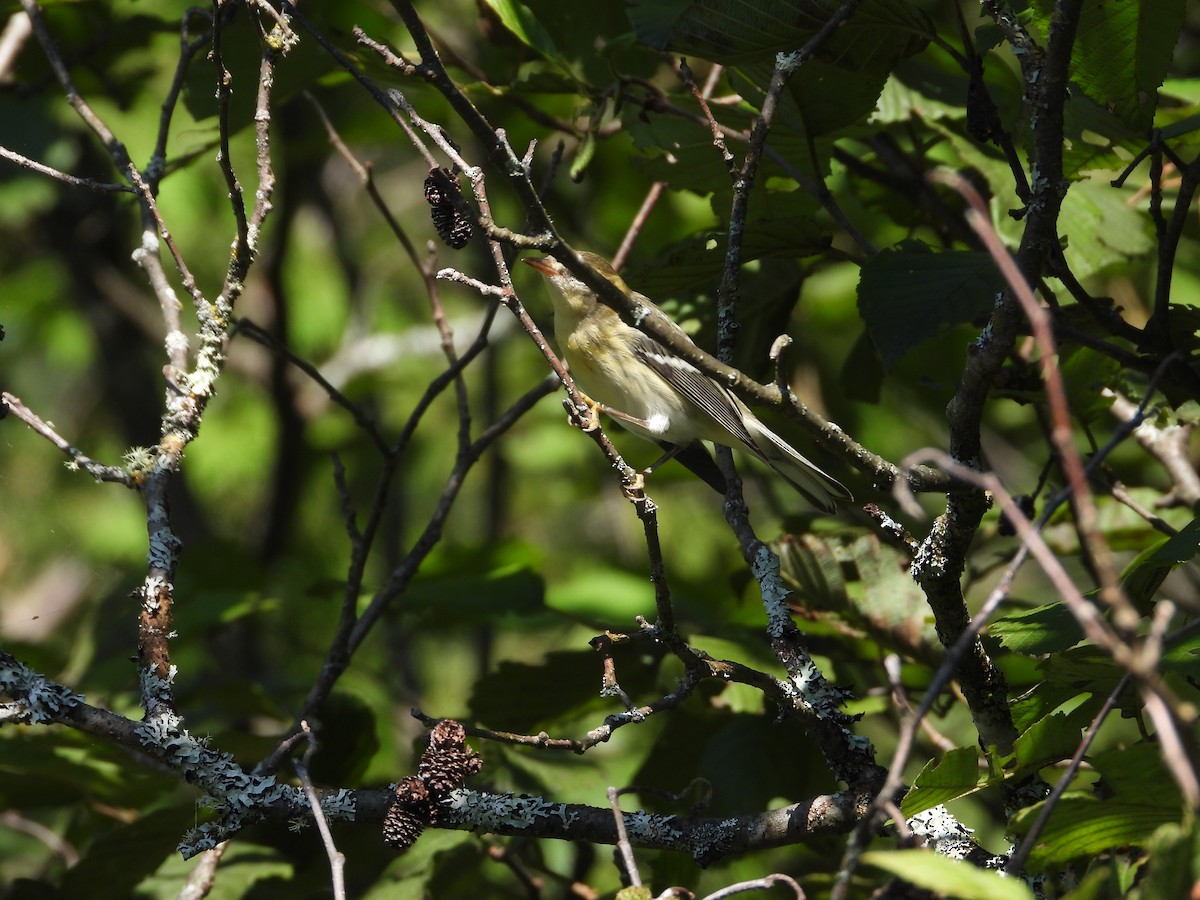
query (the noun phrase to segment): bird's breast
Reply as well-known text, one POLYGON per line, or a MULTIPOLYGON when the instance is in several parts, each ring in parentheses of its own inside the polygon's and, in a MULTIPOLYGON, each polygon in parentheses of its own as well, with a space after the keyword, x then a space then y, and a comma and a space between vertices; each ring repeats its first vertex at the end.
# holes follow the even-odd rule
POLYGON ((703 436, 695 432, 696 420, 691 403, 631 351, 628 341, 602 341, 597 329, 585 325, 574 329, 561 346, 573 378, 585 393, 604 406, 638 420, 643 424, 621 420, 622 426, 647 439, 682 444, 703 436))

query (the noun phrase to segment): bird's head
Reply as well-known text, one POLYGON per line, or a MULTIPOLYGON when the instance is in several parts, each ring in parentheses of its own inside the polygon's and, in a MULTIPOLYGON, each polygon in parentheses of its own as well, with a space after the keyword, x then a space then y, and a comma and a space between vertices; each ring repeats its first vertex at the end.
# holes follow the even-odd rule
MULTIPOLYGON (((525 258, 523 261, 546 277, 559 296, 565 301, 571 312, 578 316, 583 316, 591 311, 599 301, 595 291, 579 279, 557 260, 548 258, 525 258)), ((630 295, 630 289, 620 276, 604 258, 594 253, 581 250, 578 255, 582 261, 626 295, 630 295)))

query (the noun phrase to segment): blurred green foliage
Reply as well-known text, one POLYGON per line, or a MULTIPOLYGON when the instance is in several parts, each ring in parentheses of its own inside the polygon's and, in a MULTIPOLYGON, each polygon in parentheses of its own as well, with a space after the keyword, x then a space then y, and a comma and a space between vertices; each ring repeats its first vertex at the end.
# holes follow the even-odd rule
MULTIPOLYGON (((967 51, 947 4, 871 2, 786 93, 770 143, 791 166, 765 159, 748 216, 738 364, 761 381, 774 377, 766 352, 781 332, 793 337, 780 368, 804 401, 889 461, 947 441, 945 410, 999 281, 961 221, 958 197, 922 187, 922 172, 942 164, 985 184, 998 230, 1016 243, 1020 202, 1004 155, 968 136, 968 78, 944 47, 967 51), (877 254, 873 258, 794 180, 795 171, 823 183, 877 254)), ((413 770, 425 734, 409 708, 501 730, 577 738, 623 707, 599 693, 602 663, 586 641, 656 614, 641 527, 593 444, 567 425, 556 394, 539 402, 470 472, 437 544, 406 591, 359 650, 320 717, 329 737, 313 773, 327 787, 382 787, 413 770)), ((418 2, 450 73, 519 153, 534 140, 533 176, 560 231, 577 245, 611 256, 656 180, 668 187, 640 230, 624 274, 709 343, 733 197, 731 181, 674 63, 684 51, 702 84, 714 60, 733 63, 715 83, 714 116, 731 130, 749 129, 773 62, 751 2, 633 3, 418 2), (724 50, 702 55, 715 31, 724 50)), ((316 678, 337 621, 351 551, 334 476, 336 455, 361 525, 381 473, 380 455, 349 414, 271 349, 236 334, 215 400, 172 488, 173 523, 185 546, 175 586, 177 697, 188 728, 251 767, 270 750, 316 678)), ((457 253, 436 244, 421 188, 427 167, 389 116, 303 31, 298 49, 279 62, 272 118, 275 207, 237 312, 314 366, 394 440, 445 365, 424 281, 328 138, 314 100, 375 183, 418 252, 488 282, 496 279, 479 240, 457 253)), ((164 318, 132 254, 143 240, 131 196, 84 192, 0 161, 0 384, 91 457, 111 464, 160 438, 164 318)), ((63 467, 60 452, 9 416, 0 436, 0 647, 98 704, 138 719, 135 588, 145 573, 146 525, 139 497, 63 467)), ((192 869, 173 850, 196 816, 197 790, 128 753, 67 730, 7 727, 0 734, 0 808, 53 830, 81 861, 0 822, 0 881, 10 897, 174 897, 192 869)), ((1144 26, 1117 61, 1103 59, 1118 23, 1090 19, 1069 112, 1071 189, 1059 224, 1072 272, 1139 326, 1152 311, 1157 243, 1144 196, 1145 162, 1121 191, 1108 184, 1144 143, 1148 123, 1186 126, 1197 114, 1196 4, 1133 4, 1144 26), (1169 74, 1170 98, 1154 106, 1154 89, 1169 74)), ((623 729, 582 757, 472 741, 487 761, 480 785, 601 806, 609 783, 680 792, 696 777, 712 786, 709 815, 751 813, 835 789, 814 743, 743 685, 705 685, 678 710, 623 729)), ((799 617, 827 677, 857 694, 867 733, 886 762, 896 737, 881 655, 899 652, 910 691, 927 685, 937 651, 903 556, 881 545, 860 509, 822 523, 763 468, 743 466, 758 534, 781 546, 799 617)), ((179 56, 179 22, 194 40, 209 26, 186 2, 46 3, 46 19, 81 92, 142 166, 149 160, 179 56)), ((650 479, 680 629, 700 648, 781 675, 762 638, 764 614, 716 495, 673 463, 650 479)), ((500 846, 563 893, 573 880, 609 896, 620 886, 608 850, 429 830, 408 855, 395 859, 372 829, 338 827, 352 897, 528 897, 518 875, 487 856, 500 846)), ((1053 736, 1033 729, 1085 693, 1090 713, 1122 671, 1085 645, 1043 575, 1029 567, 1018 577, 1005 621, 986 642, 1008 674, 1028 769, 1057 765, 1079 739, 1080 715, 1053 736)), ((225 276, 234 226, 217 156, 215 68, 202 49, 190 63, 171 125, 159 207, 199 286, 212 298, 225 276)), ((0 146, 81 177, 121 179, 69 107, 34 39, 28 39, 0 87, 0 146)), ((459 419, 453 389, 434 400, 402 458, 361 594, 365 605, 427 526, 453 463, 459 419)), ((210 897, 327 896, 327 868, 315 833, 260 825, 233 842, 210 897)), ((314 25, 382 87, 399 86, 423 117, 442 124, 469 160, 484 160, 476 141, 432 87, 389 69, 351 36, 355 26, 414 60, 413 41, 384 3, 303 4, 314 25)), ((1015 493, 1035 494, 1042 471, 1061 484, 1046 437, 1041 382, 999 385, 985 422, 986 462, 1015 493)), ((822 893, 843 845, 824 837, 811 844, 733 858, 702 871, 681 855, 638 851, 644 877, 700 892, 782 870, 822 893)), ((1121 804, 1105 807, 1126 828, 1080 830, 1104 802, 1077 796, 1039 863, 1151 842, 1177 857, 1189 837, 1154 829, 1179 819, 1174 785, 1154 767, 1166 793, 1134 818, 1121 804)), ((463 375, 474 435, 546 375, 545 361, 502 309, 483 355, 463 375)), ((1165 590, 1182 605, 1197 601, 1193 543, 1163 554, 1147 521, 1105 497, 1100 528, 1130 561, 1146 607, 1165 590)), ((997 853, 1007 822, 979 766, 974 729, 962 706, 947 700, 936 723, 962 764, 935 787, 997 853)), ((249 196, 255 188, 253 115, 264 14, 240 6, 223 41, 233 90, 231 159, 249 196)), ((1061 354, 1081 449, 1101 445, 1116 428, 1100 386, 1141 396, 1146 376, 1075 345, 1061 354)), ((1002 121, 1027 142, 1020 69, 970 3, 962 5, 1002 121)), ((681 667, 647 642, 615 655, 620 685, 641 704, 674 690, 681 667)), ((969 603, 979 604, 1019 545, 989 512, 962 578, 969 603)), ((1133 696, 1102 737, 1103 779, 1126 798, 1141 713, 1133 696)), ((1170 482, 1154 458, 1130 444, 1110 458, 1106 482, 1119 478, 1149 508, 1170 482)), ((437 294, 461 352, 477 334, 489 300, 444 281, 437 294)), ((1188 223, 1177 255, 1175 305, 1200 307, 1196 224, 1188 223)), ((923 535, 928 524, 903 517, 863 474, 817 449, 818 462, 923 535)), ((487 173, 495 221, 519 229, 525 215, 498 173, 487 173)), ((1074 531, 1060 521, 1046 534, 1081 584, 1090 584, 1074 531)), ((536 274, 518 271, 516 291, 547 328, 550 308, 536 274)), ((782 49, 804 40, 839 3, 798 4, 817 17, 777 34, 782 49)), ((1184 649, 1170 659, 1171 680, 1188 697, 1195 663, 1184 649)), ((639 468, 657 452, 613 429, 617 446, 639 468)), ((1047 285, 1083 331, 1095 330, 1057 279, 1047 285)), ((1196 322, 1181 312, 1172 327, 1191 350, 1196 322)), ((942 757, 929 743, 910 767, 912 778, 942 757)), ((1158 409, 1167 425, 1189 425, 1189 406, 1158 409)), ((1182 529, 1192 512, 1176 507, 1158 515, 1182 529)), ((646 797, 644 805, 685 814, 688 809, 646 797)), ((179 284, 186 333, 197 326, 179 284)), ((1193 132, 1181 127, 1181 152, 1195 152, 1193 132)), ((1036 2, 1028 20, 1043 27, 1046 3, 1036 2)), ((797 427, 778 427, 811 452, 797 427)))

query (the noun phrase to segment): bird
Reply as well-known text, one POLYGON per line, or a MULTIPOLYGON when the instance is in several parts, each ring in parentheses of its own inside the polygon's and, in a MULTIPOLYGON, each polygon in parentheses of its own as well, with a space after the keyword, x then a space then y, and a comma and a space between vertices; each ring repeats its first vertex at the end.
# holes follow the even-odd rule
MULTIPOLYGON (((526 258, 522 260, 548 279, 553 306, 555 339, 573 380, 592 403, 636 435, 659 444, 668 451, 647 472, 671 458, 677 458, 723 494, 725 481, 700 441, 741 448, 761 460, 822 511, 832 514, 838 502, 852 502, 852 493, 767 427, 733 392, 648 335, 626 323, 585 284, 554 258, 526 258)), ((647 297, 632 290, 602 255, 580 250, 578 258, 621 292, 649 309, 659 309, 647 297)), ((675 324, 677 335, 691 343, 690 338, 675 324)))

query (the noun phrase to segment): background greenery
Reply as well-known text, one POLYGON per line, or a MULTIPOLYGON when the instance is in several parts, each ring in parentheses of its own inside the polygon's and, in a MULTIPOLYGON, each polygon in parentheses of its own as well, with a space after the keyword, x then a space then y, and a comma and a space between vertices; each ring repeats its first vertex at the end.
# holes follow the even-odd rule
MULTIPOLYGON (((969 77, 949 49, 982 54, 984 83, 1025 166, 1036 132, 1018 59, 977 3, 871 3, 794 79, 768 143, 807 177, 824 183, 873 255, 772 160, 764 161, 749 207, 737 364, 769 383, 768 349, 781 332, 792 336, 784 373, 802 400, 889 462, 949 441, 945 412, 1003 281, 963 219, 959 196, 922 180, 937 165, 965 172, 984 189, 997 230, 1015 248, 1025 228, 1013 172, 1001 151, 968 128, 969 77)), ((497 730, 577 739, 623 707, 599 694, 601 662, 587 641, 656 614, 641 525, 596 446, 570 427, 555 394, 539 401, 471 470, 434 549, 359 650, 324 706, 313 780, 327 787, 380 788, 414 771, 426 730, 409 709, 497 730)), ((573 245, 612 256, 656 180, 667 186, 637 235, 623 275, 712 347, 732 184, 676 64, 686 54, 700 84, 719 63, 713 110, 732 129, 750 128, 777 51, 799 46, 839 3, 795 3, 811 23, 764 29, 752 3, 453 2, 416 4, 452 77, 519 153, 536 140, 531 174, 558 229, 573 245)), ((170 488, 174 527, 185 546, 174 584, 175 699, 189 731, 251 767, 275 748, 320 670, 341 606, 352 544, 342 525, 334 457, 361 516, 370 504, 383 462, 361 427, 319 385, 244 328, 233 337, 217 392, 170 488)), ((297 46, 277 62, 271 124, 275 203, 235 314, 317 369, 394 440, 445 363, 424 279, 327 135, 326 115, 422 257, 493 283, 491 256, 479 235, 461 252, 437 243, 422 188, 428 167, 384 109, 302 28, 297 46)), ((5 163, 0 168, 0 301, 2 385, 92 458, 111 464, 160 439, 164 326, 156 299, 131 254, 142 242, 136 198, 83 191, 5 163)), ((1072 275, 1132 330, 1152 320, 1163 242, 1149 210, 1156 196, 1168 216, 1196 174, 1142 161, 1119 188, 1110 184, 1159 129, 1179 159, 1195 156, 1199 7, 1182 1, 1088 6, 1073 58, 1063 163, 1071 185, 1057 227, 1072 275)), ((61 453, 10 415, 0 431, 0 649, 112 711, 140 719, 135 591, 146 574, 146 509, 136 493, 64 468, 61 453)), ((0 740, 0 880, 11 897, 174 897, 193 869, 174 848, 198 817, 199 790, 147 758, 67 728, 6 726, 0 740)), ((891 759, 899 715, 882 660, 899 653, 902 683, 918 696, 943 656, 930 614, 901 554, 860 507, 878 503, 922 540, 931 525, 900 510, 881 479, 777 417, 770 420, 855 492, 858 504, 823 519, 753 462, 741 467, 757 533, 780 546, 809 648, 831 682, 848 687, 882 765, 891 759)), ((685 703, 578 755, 470 739, 486 760, 478 785, 602 807, 608 784, 678 791, 702 777, 712 791, 704 815, 748 814, 838 789, 813 742, 750 687, 707 683, 685 703)), ((1086 824, 1107 798, 1115 824, 1105 838, 1064 824, 1030 870, 1072 868, 1092 896, 1121 896, 1145 873, 1148 847, 1181 867, 1139 884, 1145 896, 1171 896, 1197 878, 1191 819, 1133 689, 1091 750, 1062 819, 1086 824)), ((620 880, 605 846, 430 829, 403 857, 384 847, 375 824, 337 827, 351 897, 612 896, 620 880)), ((46 2, 45 17, 80 91, 142 166, 149 159, 177 61, 186 2, 46 2)), ((650 478, 676 615, 691 646, 773 673, 780 668, 763 638, 764 610, 716 495, 674 463, 650 478)), ((1077 447, 1093 451, 1119 427, 1102 387, 1140 401, 1159 362, 1175 349, 1193 358, 1199 301, 1195 216, 1188 216, 1175 257, 1165 345, 1103 324, 1050 276, 1077 447)), ((1052 782, 1122 668, 1084 643, 1066 616, 1032 638, 1020 619, 984 639, 1005 674, 1019 732, 1054 719, 1063 730, 1020 761, 1052 782)), ((215 297, 227 272, 234 229, 218 151, 214 66, 202 50, 191 63, 172 125, 159 206, 202 291, 215 297)), ((76 175, 121 181, 104 149, 80 124, 32 37, 2 76, 0 146, 76 175)), ((460 416, 452 388, 435 398, 401 457, 360 591, 364 606, 427 527, 453 462, 460 416)), ((1033 346, 1021 336, 985 410, 982 461, 1017 495, 1062 487, 1033 346)), ((1125 563, 1146 563, 1165 536, 1109 490, 1116 481, 1171 529, 1186 527, 1195 500, 1150 451, 1127 439, 1094 476, 1102 534, 1125 563)), ((399 86, 424 118, 441 124, 469 161, 485 164, 485 150, 432 86, 388 68, 352 36, 354 25, 416 62, 413 38, 387 3, 302 4, 310 23, 380 87, 399 86)), ((210 890, 213 897, 327 896, 330 875, 316 832, 266 822, 236 836, 210 890)), ((778 870, 796 877, 813 897, 827 893, 846 838, 825 836, 808 843, 731 857, 703 870, 684 854, 637 850, 646 883, 705 891, 778 870)), ((545 360, 504 309, 463 379, 475 434, 547 375, 545 360)), ((250 194, 255 182, 254 100, 262 41, 274 21, 253 4, 231 3, 222 47, 232 84, 231 162, 250 194)), ((908 767, 908 781, 952 747, 976 778, 989 774, 961 693, 947 692, 908 767)), ((1190 530, 1129 591, 1145 613, 1169 598, 1182 626, 1198 601, 1190 530)), ((992 853, 1019 829, 993 781, 979 792, 960 771, 943 798, 992 853)), ((969 608, 979 606, 1021 544, 990 510, 973 541, 961 582, 969 608)), ((617 656, 622 686, 641 704, 671 691, 682 667, 648 642, 617 656)), ((477 335, 489 301, 468 287, 441 282, 438 296, 461 353, 477 335)), ((1187 378, 1166 376, 1150 410, 1155 427, 1190 429, 1196 397, 1187 378)), ((1067 508, 1044 533, 1083 592, 1097 583, 1067 508)), ((1001 612, 1045 607, 1060 598, 1040 569, 1023 568, 1001 612)), ((520 231, 526 212, 494 167, 486 168, 495 223, 520 231)), ((1194 703, 1192 644, 1185 638, 1161 665, 1185 702, 1194 703)), ((538 275, 516 266, 515 290, 547 330, 549 303, 538 275)), ((1017 10, 1037 40, 1045 42, 1052 3, 1017 10)), ((648 465, 656 451, 611 429, 631 465, 648 465)), ((853 888, 863 897, 886 877, 866 867, 853 888)), ((645 795, 638 804, 685 815, 689 808, 645 795)), ((946 509, 936 492, 920 499, 930 514, 946 509)), ((190 13, 192 39, 211 26, 190 13)), ((1193 711, 1180 728, 1190 749, 1193 711)))

